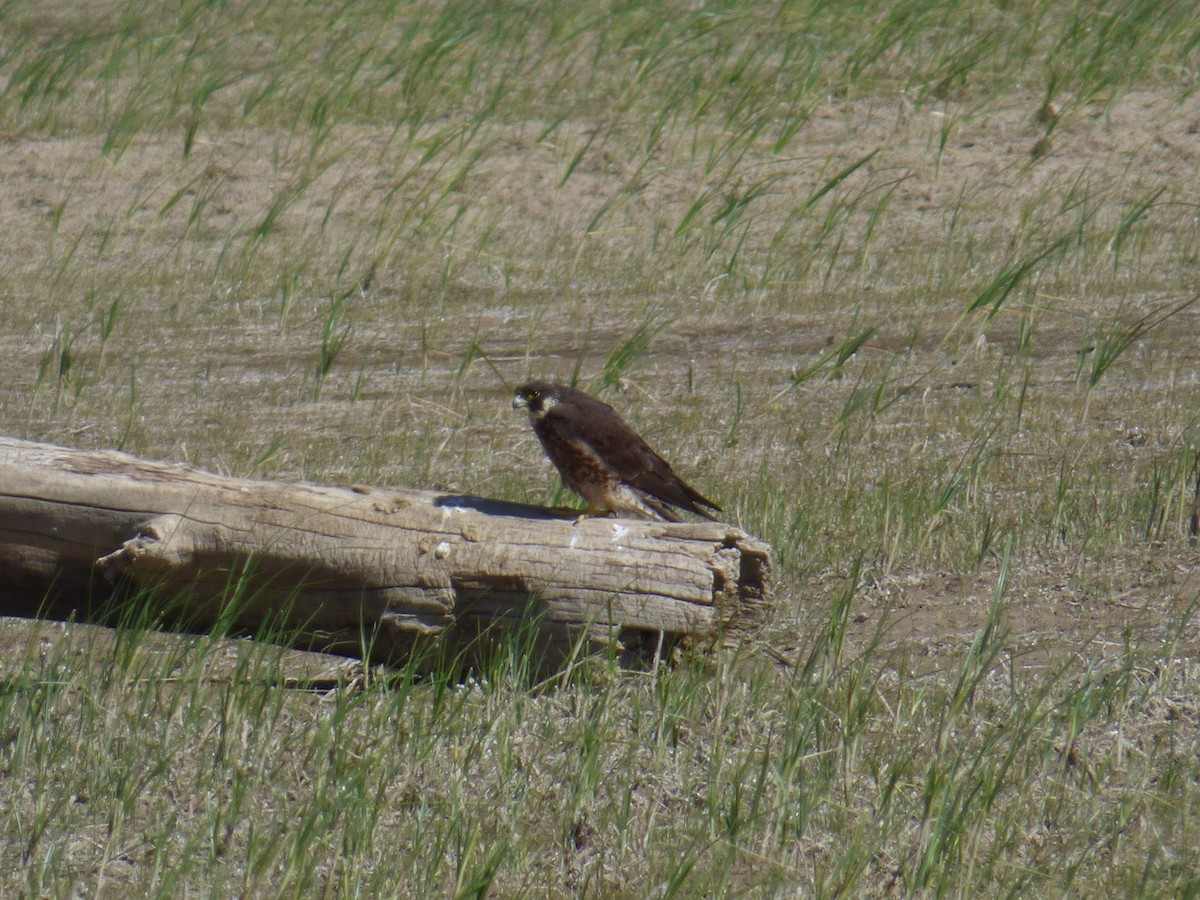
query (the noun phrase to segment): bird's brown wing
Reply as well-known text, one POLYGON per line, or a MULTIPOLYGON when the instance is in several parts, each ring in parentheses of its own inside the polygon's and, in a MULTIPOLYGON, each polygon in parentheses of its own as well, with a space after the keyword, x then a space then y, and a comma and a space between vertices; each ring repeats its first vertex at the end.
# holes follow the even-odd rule
POLYGON ((556 407, 534 423, 535 430, 548 456, 561 475, 566 485, 590 501, 598 501, 613 479, 610 468, 586 441, 580 439, 568 417, 561 416, 556 407))
POLYGON ((656 452, 606 404, 581 392, 572 392, 568 398, 554 405, 542 418, 539 424, 555 440, 579 444, 607 467, 619 481, 644 494, 707 518, 714 518, 703 506, 719 511, 720 507, 686 484, 656 452))

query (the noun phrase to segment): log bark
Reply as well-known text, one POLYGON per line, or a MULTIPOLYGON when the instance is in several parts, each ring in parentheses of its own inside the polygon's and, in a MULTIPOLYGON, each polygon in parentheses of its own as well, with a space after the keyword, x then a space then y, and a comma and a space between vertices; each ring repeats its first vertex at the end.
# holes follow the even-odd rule
POLYGON ((83 451, 0 437, 0 612, 103 608, 134 588, 195 629, 223 624, 246 630, 271 626, 291 643, 396 663, 436 638, 444 653, 477 643, 480 633, 533 622, 547 657, 561 657, 581 639, 590 650, 617 642, 626 651, 684 641, 730 641, 756 627, 769 599, 770 548, 734 526, 720 523, 680 524, 609 518, 574 519, 576 513, 450 493, 260 481, 219 476, 186 466, 150 461, 114 451, 83 451))

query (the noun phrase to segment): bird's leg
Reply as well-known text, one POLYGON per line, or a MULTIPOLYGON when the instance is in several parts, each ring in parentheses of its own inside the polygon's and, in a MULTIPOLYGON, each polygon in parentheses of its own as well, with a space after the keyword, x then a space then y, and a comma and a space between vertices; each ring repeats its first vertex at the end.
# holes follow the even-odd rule
POLYGON ((573 524, 577 525, 586 519, 589 518, 607 515, 611 513, 611 511, 600 505, 593 500, 589 500, 587 506, 583 512, 576 518, 573 524))

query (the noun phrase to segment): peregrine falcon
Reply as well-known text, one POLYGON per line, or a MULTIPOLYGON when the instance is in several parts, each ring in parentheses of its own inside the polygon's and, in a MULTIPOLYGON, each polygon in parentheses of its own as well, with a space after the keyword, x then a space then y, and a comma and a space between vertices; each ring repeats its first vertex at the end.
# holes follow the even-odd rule
POLYGON ((517 388, 512 399, 512 408, 528 410, 531 423, 549 458, 560 473, 566 485, 589 501, 584 516, 608 512, 676 522, 681 521, 675 507, 711 520, 715 517, 703 507, 719 512, 722 508, 685 483, 655 451, 607 404, 579 390, 546 381, 532 381, 517 388))

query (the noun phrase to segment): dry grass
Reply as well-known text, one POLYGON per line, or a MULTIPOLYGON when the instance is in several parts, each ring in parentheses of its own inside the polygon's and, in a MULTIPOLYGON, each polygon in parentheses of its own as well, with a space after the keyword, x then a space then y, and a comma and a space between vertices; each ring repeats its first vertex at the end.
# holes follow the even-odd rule
POLYGON ((370 680, 316 694, 286 686, 296 660, 267 647, 200 639, 181 642, 21 624, 6 632, 0 688, 0 877, 10 895, 653 895, 1069 892, 1163 895, 1197 891, 1196 516, 1199 328, 1197 28, 1189 4, 873 3, 714 8, 478 5, 258 3, 146 9, 118 4, 4 4, 0 113, 6 251, 0 261, 0 418, 9 434, 85 447, 114 447, 237 474, 451 488, 512 499, 549 501, 555 486, 526 425, 507 408, 508 387, 531 374, 600 386, 699 489, 776 547, 781 584, 763 645, 646 677, 594 665, 557 690, 531 689, 517 639, 475 682, 370 680))

